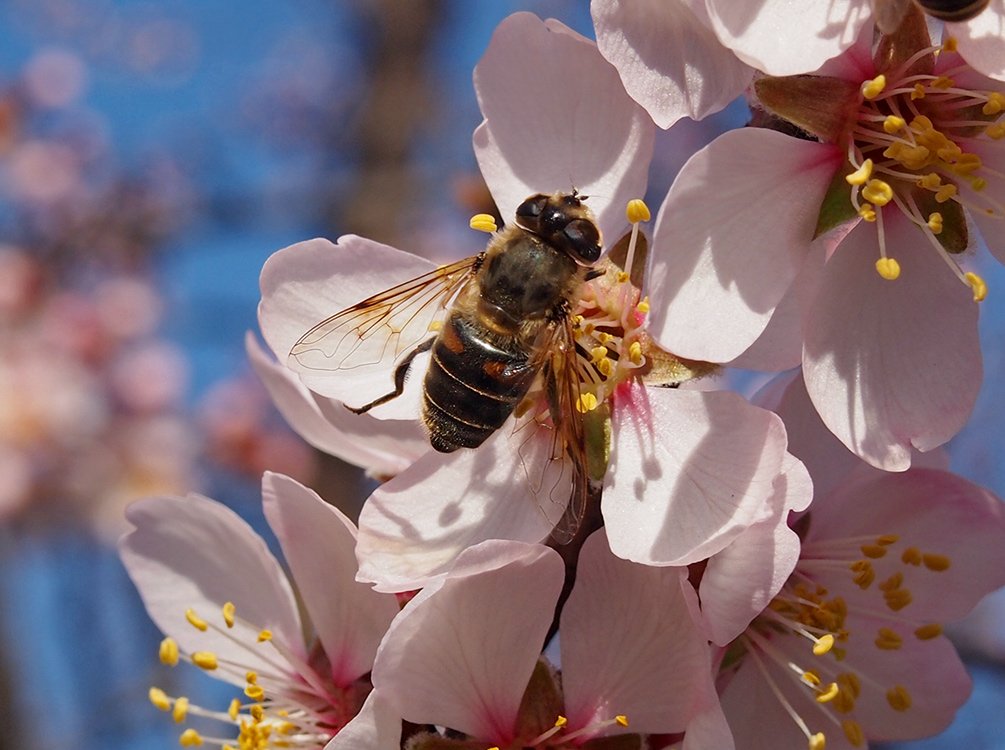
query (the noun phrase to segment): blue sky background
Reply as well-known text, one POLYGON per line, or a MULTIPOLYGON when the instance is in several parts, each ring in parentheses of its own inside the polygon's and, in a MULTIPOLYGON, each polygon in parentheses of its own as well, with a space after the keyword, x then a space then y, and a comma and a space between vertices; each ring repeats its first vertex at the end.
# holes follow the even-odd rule
MULTIPOLYGON (((50 48, 70 50, 86 62, 87 86, 81 103, 94 112, 123 165, 138 164, 160 150, 179 156, 210 203, 244 209, 195 215, 182 233, 170 241, 158 263, 159 281, 170 306, 166 332, 192 359, 191 403, 215 380, 244 369, 243 332, 254 328, 260 267, 275 249, 332 230, 318 215, 300 209, 300 197, 319 186, 319 174, 336 186, 351 177, 352 153, 327 153, 324 165, 317 163, 316 150, 263 137, 270 115, 256 97, 275 70, 312 70, 305 87, 343 92, 348 108, 365 82, 365 37, 348 3, 301 0, 185 0, 10 0, 0 5, 0 78, 14 78, 33 55, 50 48), (160 67, 149 75, 127 62, 125 30, 145 27, 165 42, 160 67)), ((157 631, 148 621, 113 552, 69 531, 41 537, 15 536, 0 530, 3 659, 13 674, 15 703, 0 705, 0 717, 29 729, 27 748, 111 748, 157 750, 176 747, 178 728, 146 702, 147 687, 154 682, 192 696, 192 701, 225 705, 231 694, 192 670, 165 675, 156 664, 157 631)), ((588 36, 591 32, 585 2, 533 1, 445 2, 430 67, 441 115, 436 132, 424 132, 414 156, 430 194, 447 194, 453 176, 476 171, 469 136, 480 119, 471 84, 471 71, 500 19, 522 8, 557 17, 588 36)), ((1003 495, 1005 474, 1001 459, 1005 401, 1001 379, 1005 320, 1005 271, 983 259, 978 264, 992 291, 981 312, 986 359, 986 384, 972 422, 950 446, 955 470, 1003 495)), ((1005 682, 1000 666, 988 664, 975 668, 976 694, 946 737, 905 745, 912 748, 1005 748, 1005 682)), ((227 475, 211 477, 210 493, 235 505, 261 529, 255 486, 227 475)), ((716 120, 716 128, 740 124, 744 109, 737 106, 716 120)), ((653 179, 653 208, 673 175, 663 172, 653 179)), ((467 218, 457 211, 442 218, 462 228, 467 218)))

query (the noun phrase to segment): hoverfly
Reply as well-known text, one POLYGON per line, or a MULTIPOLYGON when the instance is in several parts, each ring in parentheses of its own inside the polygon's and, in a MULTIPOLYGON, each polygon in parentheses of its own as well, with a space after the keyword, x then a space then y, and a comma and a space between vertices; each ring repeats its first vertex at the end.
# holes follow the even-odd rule
POLYGON ((423 382, 422 417, 433 449, 446 453, 462 448, 477 448, 508 420, 540 377, 552 430, 552 460, 569 460, 572 466, 572 497, 552 537, 563 543, 575 536, 586 507, 589 481, 582 414, 577 410, 581 381, 571 311, 583 283, 604 273, 593 268, 602 251, 601 233, 584 197, 575 191, 531 195, 516 210, 515 222, 495 233, 482 253, 445 266, 374 295, 331 316, 307 331, 291 349, 290 357, 293 368, 346 371, 394 356, 393 389, 368 403, 347 408, 360 415, 403 394, 409 368, 418 354, 428 351, 432 356, 423 382), (428 327, 430 311, 446 313, 435 332, 428 327))
POLYGON ((990 0, 874 0, 874 10, 877 26, 883 33, 890 34, 897 30, 912 2, 927 14, 937 19, 948 22, 964 22, 977 16, 990 4, 990 0))

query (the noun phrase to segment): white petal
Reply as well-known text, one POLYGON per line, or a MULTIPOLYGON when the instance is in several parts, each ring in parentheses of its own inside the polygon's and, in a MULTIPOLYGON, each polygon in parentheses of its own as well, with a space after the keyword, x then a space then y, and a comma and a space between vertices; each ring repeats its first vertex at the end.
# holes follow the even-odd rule
POLYGON ((991 0, 988 7, 967 23, 947 24, 946 34, 957 38, 959 52, 971 66, 985 74, 999 80, 1005 80, 1005 0, 991 0))
POLYGON ((711 29, 700 21, 685 3, 674 0, 648 0, 632 3, 621 3, 610 0, 592 0, 591 10, 599 48, 604 57, 617 68, 626 90, 650 115, 659 127, 668 128, 682 117, 700 119, 721 109, 742 93, 751 80, 753 71, 718 41, 711 29))
POLYGON ((401 719, 380 695, 377 691, 372 691, 365 701, 358 714, 325 746, 324 750, 399 750, 401 741, 401 719))
POLYGON ((534 543, 545 539, 563 513, 571 491, 568 468, 560 462, 549 462, 550 442, 544 434, 529 436, 525 431, 514 433, 511 420, 478 448, 445 455, 430 452, 402 474, 379 487, 366 502, 361 514, 358 551, 361 579, 375 582, 380 591, 404 591, 418 588, 444 574, 463 549, 487 539, 511 539, 534 543))
POLYGON ((356 582, 356 530, 351 521, 309 489, 283 475, 267 472, 263 478, 263 504, 266 518, 278 538, 306 608, 331 665, 331 676, 339 686, 346 686, 370 671, 379 642, 399 608, 395 597, 374 592, 369 586, 356 582))
POLYGON ((250 362, 267 389, 275 405, 292 428, 311 445, 324 452, 366 469, 369 473, 379 476, 392 476, 400 473, 430 448, 424 431, 416 420, 381 420, 367 414, 356 415, 339 403, 317 396, 307 389, 293 371, 271 359, 250 332, 246 337, 246 349, 250 362))
POLYGON ((440 585, 426 589, 414 598, 392 625, 379 650, 373 672, 373 684, 403 718, 416 723, 446 726, 502 747, 512 740, 517 710, 543 644, 564 577, 564 566, 557 553, 543 546, 491 540, 463 552, 450 576, 440 585))
POLYGON ((691 717, 698 693, 713 694, 707 636, 692 619, 690 605, 685 599, 687 568, 658 568, 624 561, 610 553, 604 531, 596 532, 584 543, 578 562, 576 583, 564 609, 561 621, 561 657, 564 697, 571 730, 623 714, 628 715, 630 731, 645 733, 669 733, 683 731, 691 717))
POLYGON ((184 652, 207 650, 215 652, 220 660, 228 660, 243 666, 238 671, 219 669, 213 675, 244 686, 244 670, 277 671, 266 659, 282 661, 271 644, 255 642, 260 629, 271 629, 274 639, 303 659, 307 656, 296 603, 287 578, 262 539, 232 511, 221 504, 197 495, 184 497, 156 497, 134 502, 126 511, 127 520, 136 528, 122 536, 119 545, 121 557, 153 621, 165 634, 174 638, 184 652), (202 633, 186 621, 185 614, 188 609, 234 638, 220 634, 213 627, 202 633), (221 610, 227 601, 235 603, 239 619, 231 630, 225 630, 221 610))
POLYGON ((647 323, 648 330, 663 347, 682 356, 716 362, 729 362, 749 347, 764 330, 799 271, 810 248, 822 198, 836 168, 838 153, 833 147, 794 138, 768 130, 749 128, 725 133, 689 159, 676 178, 657 217, 647 281, 652 307, 647 323))
POLYGON ((773 484, 783 468, 786 440, 781 420, 769 412, 751 406, 736 394, 723 392, 697 392, 635 387, 616 404, 612 417, 613 438, 610 467, 606 475, 602 506, 612 550, 623 558, 655 565, 683 565, 702 560, 723 548, 753 522, 774 491, 773 484))
POLYGON ((504 20, 496 29, 486 53, 475 68, 474 79, 480 107, 486 120, 474 135, 475 152, 483 174, 504 220, 513 216, 517 206, 531 194, 576 189, 590 197, 589 203, 608 242, 616 241, 627 226, 624 207, 630 199, 644 196, 656 128, 646 113, 625 92, 616 70, 605 61, 594 44, 553 21, 546 23, 529 13, 517 13, 504 20))

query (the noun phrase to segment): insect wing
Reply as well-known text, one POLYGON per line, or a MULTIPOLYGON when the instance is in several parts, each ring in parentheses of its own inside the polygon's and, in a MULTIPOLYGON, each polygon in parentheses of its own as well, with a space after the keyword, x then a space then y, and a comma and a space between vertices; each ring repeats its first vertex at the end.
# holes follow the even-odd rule
POLYGON ((551 456, 553 460, 562 461, 571 473, 572 489, 564 512, 550 536, 558 544, 567 544, 574 538, 582 525, 588 511, 590 483, 584 419, 584 415, 580 408, 580 363, 577 355, 571 320, 565 319, 555 324, 549 341, 543 343, 540 350, 546 358, 542 370, 552 423, 554 427, 551 456))
POLYGON ((404 353, 413 349, 432 335, 437 320, 445 312, 458 289, 471 278, 478 255, 439 268, 372 296, 322 321, 305 333, 290 350, 289 365, 300 372, 339 372, 374 367, 389 367, 404 353))

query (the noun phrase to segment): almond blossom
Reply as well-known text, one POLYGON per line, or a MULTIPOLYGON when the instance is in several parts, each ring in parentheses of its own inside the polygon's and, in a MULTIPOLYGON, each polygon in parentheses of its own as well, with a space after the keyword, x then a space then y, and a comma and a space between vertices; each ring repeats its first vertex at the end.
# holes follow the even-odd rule
POLYGON ((185 660, 244 691, 223 710, 192 705, 185 696, 170 696, 157 687, 150 689, 150 700, 180 723, 193 716, 222 723, 221 736, 211 736, 190 727, 179 736, 183 746, 232 744, 262 750, 273 747, 322 748, 363 708, 363 718, 383 727, 388 720, 376 702, 363 703, 370 689, 368 677, 380 639, 398 610, 397 600, 355 582, 355 529, 349 520, 307 488, 282 475, 267 473, 263 480, 264 512, 284 551, 292 582, 261 538, 229 508, 203 497, 156 497, 138 501, 127 509, 127 519, 136 527, 120 540, 120 555, 152 619, 166 636, 160 647, 161 661, 171 666, 185 660), (315 633, 307 640, 293 583, 295 583, 315 633))
MULTIPOLYGON (((373 670, 374 694, 409 722, 454 730, 448 738, 432 734, 413 735, 409 748, 499 748, 645 747, 639 735, 688 731, 683 747, 732 747, 712 684, 710 655, 704 635, 691 616, 698 603, 682 569, 649 567, 622 561, 611 554, 601 531, 583 545, 576 584, 560 617, 561 679, 541 655, 565 572, 559 555, 547 547, 508 541, 486 541, 463 552, 446 578, 424 589, 407 605, 381 644, 373 670)), ((398 744, 367 745, 374 750, 394 750, 398 744)))
MULTIPOLYGON (((722 548, 752 522, 769 495, 786 458, 784 429, 772 414, 750 406, 737 395, 646 387, 645 382, 678 383, 708 371, 653 348, 643 325, 651 305, 625 271, 602 260, 603 274, 585 285, 573 312, 579 347, 590 355, 579 406, 596 432, 589 445, 599 458, 591 473, 596 490, 603 486, 603 512, 614 552, 629 560, 664 565, 687 565, 722 548)), ((474 77, 486 120, 475 133, 476 153, 503 214, 534 190, 553 190, 570 172, 583 192, 600 192, 588 202, 604 232, 615 232, 630 222, 636 224, 630 245, 636 247, 641 216, 612 212, 643 188, 653 129, 644 112, 626 96, 614 70, 599 56, 595 45, 559 26, 521 13, 503 22, 474 77), (542 99, 532 121, 549 123, 536 139, 527 138, 523 110, 501 106, 515 96, 535 98, 533 86, 541 86, 542 99), (531 71, 555 72, 555 66, 573 66, 582 76, 571 78, 553 109, 543 93, 553 88, 549 78, 531 71), (550 143, 567 143, 568 108, 573 99, 586 130, 574 139, 584 149, 557 155, 550 143)), ((413 590, 443 575, 464 548, 493 537, 539 543, 562 521, 571 492, 572 466, 554 456, 553 429, 533 408, 510 421, 478 448, 446 455, 429 451, 372 494, 360 515, 360 576, 387 591, 413 590)), ((284 360, 298 339, 318 321, 377 292, 434 269, 430 262, 359 237, 343 237, 335 244, 317 239, 276 252, 263 269, 260 317, 263 335, 278 359, 284 360)), ((378 341, 373 364, 338 370, 299 369, 301 382, 316 395, 351 405, 363 404, 389 391, 397 361, 378 341)), ((367 416, 416 424, 419 416, 419 377, 408 378, 403 395, 373 409, 367 416)), ((410 315, 407 326, 424 337, 436 328, 436 308, 410 315)), ((412 364, 413 373, 424 369, 429 355, 419 355, 412 364)), ((548 400, 541 389, 531 394, 541 404, 548 400)), ((628 250, 624 267, 635 267, 628 250)))
POLYGON ((975 229, 996 257, 1005 257, 1001 220, 1005 217, 1001 112, 1005 85, 976 74, 948 45, 932 47, 921 15, 910 15, 896 35, 882 38, 874 51, 866 38, 813 77, 761 78, 755 87, 760 105, 772 116, 788 120, 813 137, 795 137, 771 129, 749 128, 727 133, 696 154, 682 170, 661 209, 655 229, 651 293, 670 302, 653 310, 648 326, 660 345, 687 357, 767 369, 785 369, 802 361, 808 391, 827 425, 849 449, 879 468, 901 471, 910 465, 911 447, 926 451, 944 443, 962 427, 973 406, 982 376, 976 304, 988 291, 981 277, 959 266, 960 253, 978 243, 975 229))

